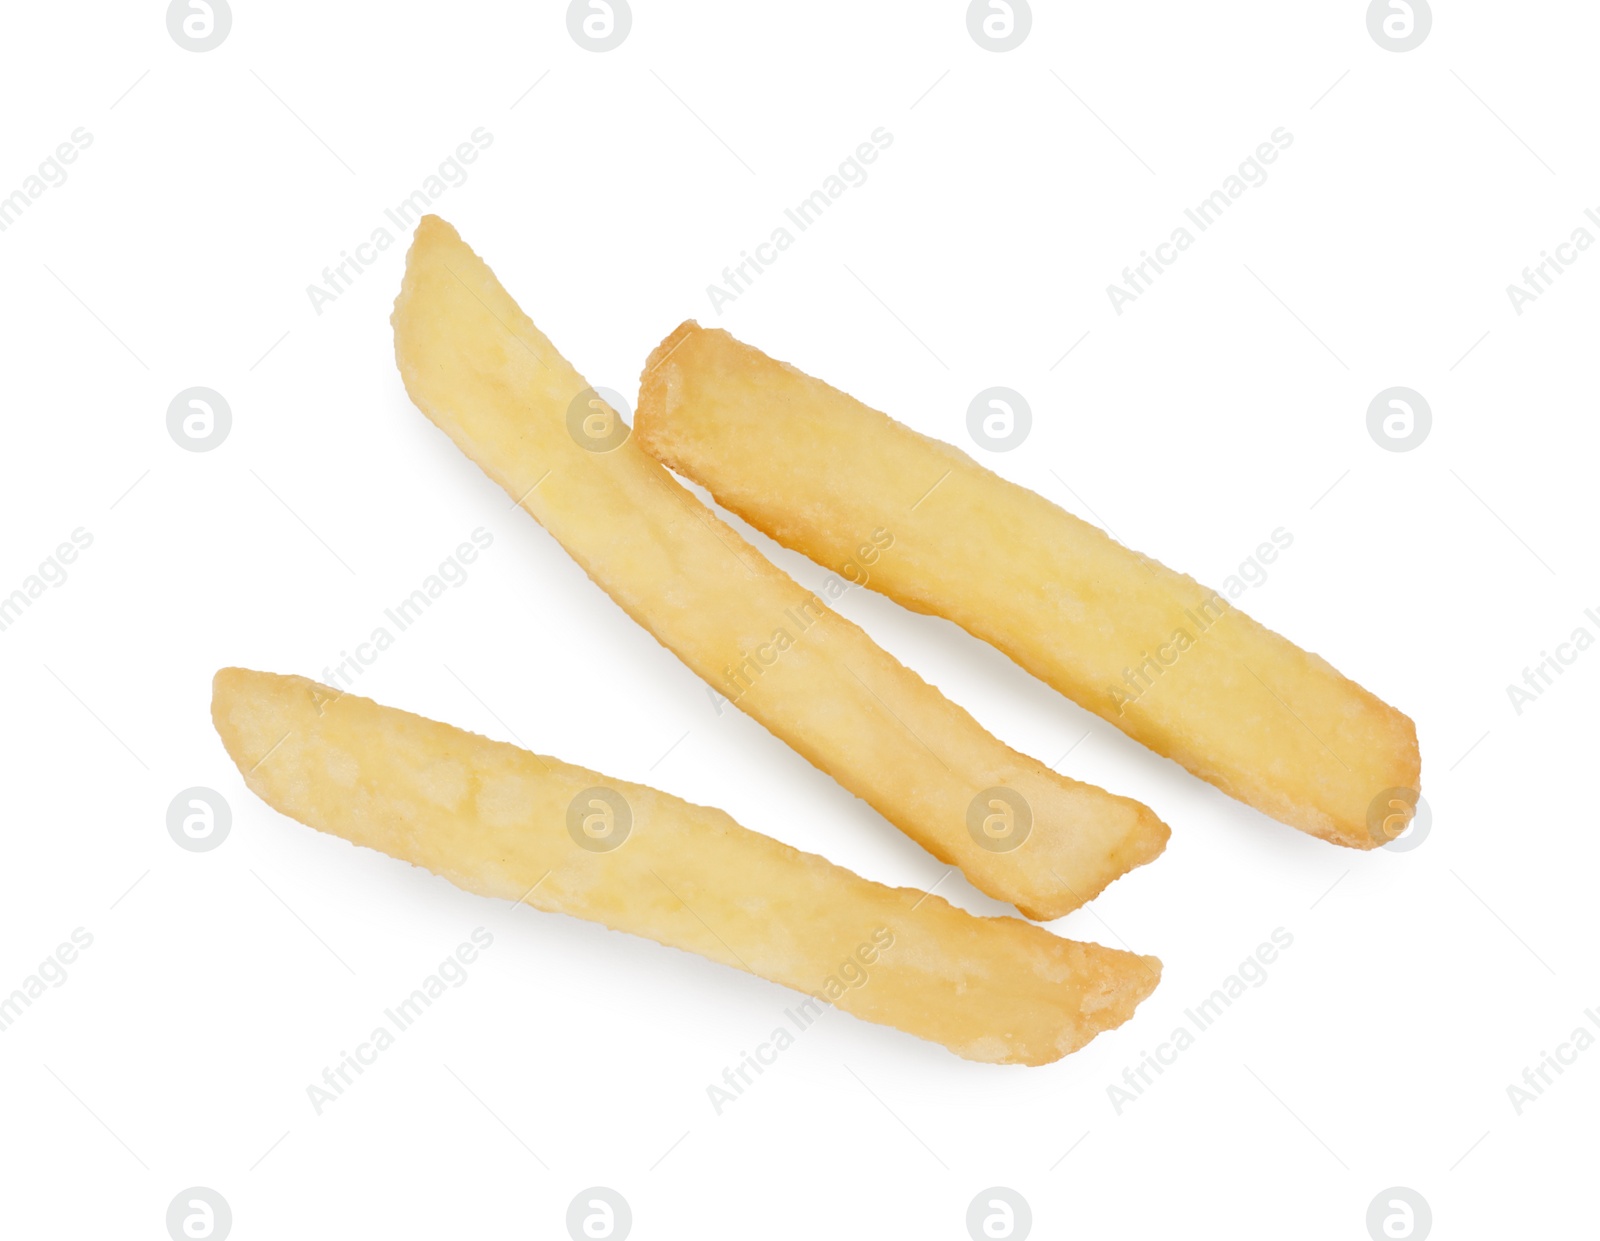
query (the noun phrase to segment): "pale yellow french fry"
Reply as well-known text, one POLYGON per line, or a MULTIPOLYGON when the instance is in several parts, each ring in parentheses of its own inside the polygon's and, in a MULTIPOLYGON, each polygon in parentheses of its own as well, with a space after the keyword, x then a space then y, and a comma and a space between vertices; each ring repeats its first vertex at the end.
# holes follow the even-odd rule
POLYGON ((709 489, 718 502, 779 542, 839 572, 852 572, 904 606, 954 621, 1084 707, 1238 799, 1319 838, 1361 849, 1385 844, 1404 828, 1419 794, 1420 759, 1413 722, 1326 663, 1247 617, 1216 592, 1135 552, 1040 496, 999 477, 950 445, 928 438, 727 334, 688 322, 665 339, 646 364, 634 437, 661 461, 709 489))
POLYGON ((814 1020, 823 1003, 942 1044, 963 1058, 995 1063, 1043 1064, 1056 1060, 1126 1020, 1159 979, 1159 960, 1062 938, 1018 919, 973 917, 934 895, 883 886, 736 824, 728 815, 295 677, 230 668, 215 676, 212 712, 215 727, 249 787, 269 805, 303 824, 431 870, 467 891, 566 913, 697 954, 801 991, 819 1001, 801 1007, 801 1020, 814 1020))
POLYGON ((973 719, 770 562, 718 518, 627 436, 627 428, 541 333, 449 225, 430 215, 418 227, 393 319, 398 364, 408 392, 420 409, 556 538, 605 592, 708 683, 942 860, 958 865, 978 888, 1038 918, 1056 918, 1091 898, 1119 875, 1159 854, 1169 834, 1166 826, 1141 804, 1063 777, 1000 743, 973 719))

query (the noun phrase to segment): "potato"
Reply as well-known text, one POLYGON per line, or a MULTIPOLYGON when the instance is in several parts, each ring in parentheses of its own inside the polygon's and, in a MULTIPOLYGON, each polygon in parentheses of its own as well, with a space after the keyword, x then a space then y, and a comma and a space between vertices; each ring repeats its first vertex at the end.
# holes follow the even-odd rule
POLYGON ((1413 808, 1419 788, 1420 759, 1413 722, 1329 665, 1249 618, 1212 590, 1139 554, 1033 492, 1002 479, 956 449, 919 433, 719 330, 688 322, 666 338, 651 357, 642 381, 634 438, 665 464, 709 489, 718 502, 779 542, 837 571, 859 563, 867 531, 893 540, 871 563, 867 584, 911 609, 951 619, 1087 709, 1241 801, 1324 840, 1363 849, 1386 843, 1410 815, 1390 815, 1391 793, 1413 808))
POLYGON ((418 407, 557 539, 607 594, 708 683, 942 860, 959 866, 978 888, 1039 918, 1056 918, 1088 900, 1123 872, 1159 854, 1168 828, 1141 804, 1065 778, 1000 743, 973 719, 775 566, 712 513, 626 435, 627 428, 538 330, 450 225, 429 216, 418 227, 393 319, 397 359, 407 390, 418 407))
POLYGON ((1160 978, 1156 958, 1063 939, 1016 918, 977 918, 932 895, 884 886, 738 825, 726 814, 332 689, 306 679, 228 667, 214 677, 214 726, 249 787, 269 805, 306 825, 426 868, 468 891, 566 913, 692 952, 803 992, 819 1001, 798 1008, 812 1020, 823 1003, 942 1044, 964 1058, 995 1063, 1044 1064, 1058 1059, 1126 1020, 1160 978))

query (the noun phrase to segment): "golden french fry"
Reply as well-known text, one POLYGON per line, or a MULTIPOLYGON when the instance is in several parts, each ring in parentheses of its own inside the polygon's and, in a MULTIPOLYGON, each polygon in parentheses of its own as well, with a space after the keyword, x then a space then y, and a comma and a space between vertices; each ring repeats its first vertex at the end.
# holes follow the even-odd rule
POLYGON ((1420 761, 1413 722, 1331 667, 1233 608, 1221 595, 1141 555, 1038 495, 998 477, 955 448, 919 433, 721 331, 686 323, 665 339, 646 365, 634 436, 648 452, 710 490, 717 501, 784 545, 840 572, 870 556, 867 584, 913 610, 944 616, 1001 650, 1027 670, 1144 744, 1249 805, 1320 838, 1361 849, 1383 845, 1408 821, 1419 791, 1420 761), (880 549, 863 540, 870 531, 892 535, 892 547, 880 549))
POLYGON ((1159 855, 1169 834, 1166 826, 1141 804, 1062 777, 1000 743, 973 719, 775 566, 700 503, 632 440, 627 428, 541 333, 449 225, 430 215, 419 224, 393 317, 398 365, 411 399, 564 547, 607 594, 708 683, 938 857, 960 867, 977 887, 1037 918, 1056 918, 1091 898, 1120 874, 1159 855))
POLYGON ((1159 960, 1065 939, 1015 918, 978 918, 917 890, 889 888, 740 826, 722 811, 693 805, 655 789, 607 777, 296 677, 229 668, 215 676, 212 712, 215 727, 249 787, 273 808, 316 829, 426 868, 468 891, 566 913, 689 951, 801 991, 821 1002, 942 1044, 965 1058, 996 1063, 1042 1064, 1056 1060, 1126 1020, 1159 979, 1159 960))

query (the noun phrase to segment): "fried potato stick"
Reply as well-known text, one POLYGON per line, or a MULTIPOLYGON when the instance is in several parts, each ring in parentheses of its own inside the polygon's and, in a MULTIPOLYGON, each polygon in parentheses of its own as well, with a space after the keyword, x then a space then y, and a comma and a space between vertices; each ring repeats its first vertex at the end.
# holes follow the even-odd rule
POLYGON ((1116 877, 1160 854, 1169 832, 1143 805, 1063 777, 1009 748, 743 540, 632 441, 626 426, 549 342, 448 224, 429 216, 418 226, 393 318, 398 366, 412 400, 557 540, 608 595, 709 684, 943 861, 959 866, 975 886, 1037 918, 1056 918, 1092 898, 1116 877))
POLYGON ((215 727, 249 787, 270 806, 308 826, 425 868, 468 891, 565 913, 685 950, 795 989, 867 1020, 896 1027, 977 1061, 1038 1065, 1054 1061, 1126 1020, 1159 979, 1159 960, 1062 938, 1016 918, 977 918, 930 894, 883 886, 739 825, 726 814, 298 678, 228 667, 215 676, 212 712, 215 727))
POLYGON ((662 342, 646 365, 634 437, 663 463, 707 488, 719 503, 784 545, 838 572, 858 571, 870 586, 912 609, 952 620, 1076 702, 1235 798, 1323 840, 1363 849, 1385 844, 1403 829, 1418 800, 1420 760, 1413 722, 1329 665, 1233 608, 1220 594, 1139 554, 1033 492, 1006 481, 948 444, 931 439, 726 333, 686 322, 662 342))

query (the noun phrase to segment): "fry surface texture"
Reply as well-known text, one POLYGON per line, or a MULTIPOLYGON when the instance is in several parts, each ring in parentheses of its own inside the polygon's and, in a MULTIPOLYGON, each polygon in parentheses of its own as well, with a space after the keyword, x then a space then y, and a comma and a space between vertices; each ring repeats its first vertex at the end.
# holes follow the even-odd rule
POLYGON ((1313 655, 1240 613, 1219 594, 1129 549, 1040 496, 997 476, 954 447, 927 437, 721 331, 690 323, 680 326, 653 354, 642 381, 635 438, 663 463, 707 488, 719 503, 781 543, 840 573, 872 553, 866 584, 911 609, 952 619, 1076 702, 1235 798, 1321 839, 1362 849, 1384 844, 1401 830, 1419 791, 1420 760, 1413 722, 1313 655), (869 531, 893 542, 881 551, 865 544, 869 531))
POLYGON ((1017 918, 975 918, 934 895, 884 886, 738 825, 726 814, 294 677, 230 668, 215 675, 212 710, 214 725, 249 787, 270 806, 306 825, 428 869, 470 892, 573 915, 694 953, 788 986, 844 1010, 942 1044, 960 1056, 985 1062, 1041 1064, 1056 1060, 1126 1020, 1160 977, 1156 958, 1063 939, 1017 918))

